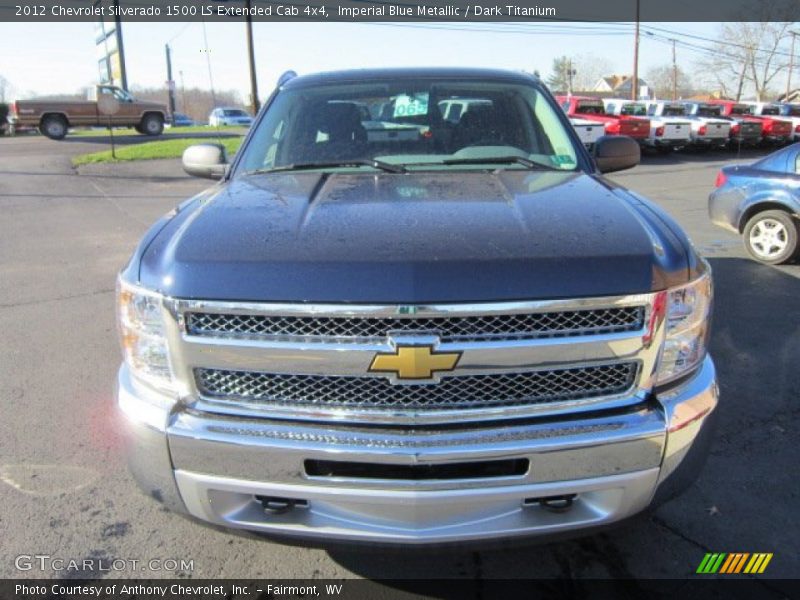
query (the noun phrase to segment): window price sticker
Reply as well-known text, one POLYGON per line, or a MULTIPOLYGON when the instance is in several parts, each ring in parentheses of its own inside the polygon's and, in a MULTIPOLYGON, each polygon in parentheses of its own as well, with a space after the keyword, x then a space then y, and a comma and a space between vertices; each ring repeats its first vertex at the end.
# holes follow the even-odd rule
POLYGON ((412 96, 403 94, 396 97, 394 104, 394 112, 393 116, 396 118, 401 117, 410 117, 420 115, 426 115, 428 111, 429 94, 425 93, 420 93, 412 96))

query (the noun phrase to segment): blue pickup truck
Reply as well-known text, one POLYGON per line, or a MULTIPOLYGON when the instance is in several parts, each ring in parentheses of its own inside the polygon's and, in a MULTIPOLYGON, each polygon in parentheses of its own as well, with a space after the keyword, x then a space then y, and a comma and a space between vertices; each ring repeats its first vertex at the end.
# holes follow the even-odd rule
POLYGON ((639 163, 639 145, 625 136, 601 137, 589 155, 546 87, 533 75, 493 70, 428 68, 349 71, 282 78, 231 162, 220 145, 187 148, 183 160, 187 173, 216 180, 214 186, 186 201, 151 227, 118 277, 118 319, 124 361, 119 371, 116 400, 126 432, 133 475, 146 492, 170 508, 214 524, 300 538, 414 545, 577 534, 623 520, 672 498, 695 479, 708 451, 718 399, 714 366, 706 350, 712 299, 711 271, 676 223, 653 203, 601 176, 639 163))

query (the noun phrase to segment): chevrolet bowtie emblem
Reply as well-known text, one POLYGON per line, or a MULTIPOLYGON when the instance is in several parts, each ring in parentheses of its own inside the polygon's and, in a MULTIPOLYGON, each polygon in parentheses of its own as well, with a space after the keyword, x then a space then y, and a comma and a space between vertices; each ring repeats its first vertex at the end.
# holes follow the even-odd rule
POLYGON ((388 372, 395 373, 398 379, 432 379, 434 372, 445 371, 452 371, 456 366, 460 358, 461 353, 432 352, 432 346, 397 346, 395 353, 382 353, 376 354, 370 366, 369 371, 374 372, 388 372))

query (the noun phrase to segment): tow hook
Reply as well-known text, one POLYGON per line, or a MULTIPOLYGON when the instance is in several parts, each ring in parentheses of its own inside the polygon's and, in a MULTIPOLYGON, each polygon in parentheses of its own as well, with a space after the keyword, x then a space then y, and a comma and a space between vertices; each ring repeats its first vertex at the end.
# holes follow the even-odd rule
POLYGON ((267 514, 276 515, 287 513, 297 507, 299 508, 303 508, 307 507, 307 501, 289 498, 262 496, 256 496, 256 500, 260 502, 262 507, 267 514))
POLYGON ((576 494, 567 494, 565 495, 553 496, 537 498, 528 498, 524 500, 523 505, 525 507, 530 507, 538 505, 542 508, 551 512, 560 513, 568 511, 573 506, 573 502, 576 497, 576 494))

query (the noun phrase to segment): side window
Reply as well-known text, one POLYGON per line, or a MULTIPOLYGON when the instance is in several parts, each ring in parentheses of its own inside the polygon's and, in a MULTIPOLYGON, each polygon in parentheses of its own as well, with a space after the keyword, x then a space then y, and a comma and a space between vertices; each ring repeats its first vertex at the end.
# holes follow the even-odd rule
POLYGON ((615 103, 609 103, 607 106, 606 111, 609 113, 615 113, 616 111, 616 107, 615 103))
POLYGON ((448 113, 447 120, 456 124, 460 119, 462 113, 463 104, 459 103, 451 104, 448 113))
POLYGON ((121 89, 117 88, 110 88, 111 93, 116 97, 119 102, 132 102, 132 97, 128 93, 121 89))
POLYGON ((647 113, 650 116, 654 116, 656 113, 656 109, 655 105, 651 104, 648 108, 647 113))
POLYGON ((795 174, 796 174, 800 175, 800 152, 798 152, 797 156, 796 154, 794 169, 795 174))
POLYGON ((572 142, 566 131, 561 125, 557 115, 543 96, 537 95, 533 102, 534 116, 534 126, 541 133, 548 132, 547 137, 537 142, 537 146, 542 146, 542 142, 545 142, 544 147, 534 148, 537 152, 547 156, 552 162, 555 167, 563 169, 574 169, 577 164, 577 160, 572 142))
POLYGON ((276 127, 271 137, 271 142, 269 145, 265 154, 264 165, 266 167, 274 166, 279 144, 283 137, 285 130, 285 121, 281 120, 276 127))

